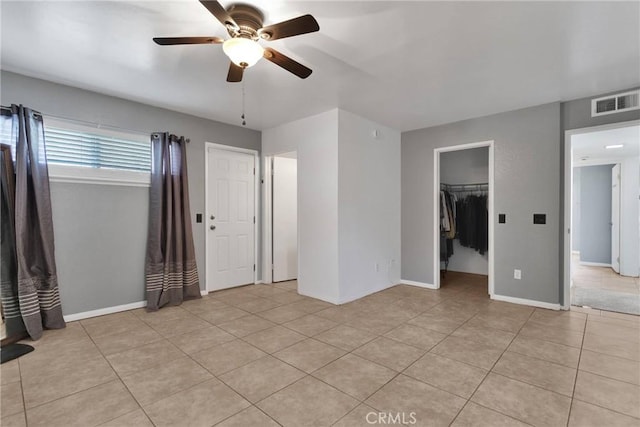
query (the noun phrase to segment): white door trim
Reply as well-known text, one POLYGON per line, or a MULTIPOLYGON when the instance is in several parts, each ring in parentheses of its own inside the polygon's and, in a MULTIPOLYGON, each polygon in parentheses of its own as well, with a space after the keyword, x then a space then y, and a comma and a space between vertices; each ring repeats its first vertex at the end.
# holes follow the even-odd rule
POLYGON ((494 192, 494 140, 477 142, 437 148, 434 149, 434 180, 433 197, 434 221, 433 225, 434 247, 434 269, 433 285, 437 290, 440 286, 440 214, 439 210, 440 202, 440 153, 463 150, 482 147, 489 147, 488 172, 488 182, 489 186, 488 203, 488 215, 489 219, 488 224, 488 238, 489 242, 488 255, 488 293, 492 298, 494 294, 494 246, 494 201, 495 197, 494 192))
POLYGON ((564 136, 564 216, 562 232, 564 236, 563 261, 563 296, 562 309, 567 310, 571 307, 570 297, 571 271, 571 236, 570 231, 572 216, 572 190, 573 186, 572 179, 573 175, 572 148, 572 136, 597 131, 608 130, 640 125, 640 120, 628 121, 610 124, 576 129, 566 130, 564 136))
MULTIPOLYGON (((256 267, 254 274, 254 284, 257 280, 259 260, 258 230, 259 220, 259 184, 260 170, 259 155, 257 150, 248 149, 209 142, 205 142, 204 146, 205 156, 205 205, 204 222, 206 225, 206 218, 209 211, 209 199, 208 195, 209 175, 208 165, 209 155, 209 148, 249 154, 254 156, 254 163, 256 170, 254 176, 254 215, 256 219, 254 226, 254 260, 256 267)), ((207 292, 213 291, 208 286, 209 265, 208 267, 208 256, 210 252, 208 235, 205 234, 205 287, 207 292)))

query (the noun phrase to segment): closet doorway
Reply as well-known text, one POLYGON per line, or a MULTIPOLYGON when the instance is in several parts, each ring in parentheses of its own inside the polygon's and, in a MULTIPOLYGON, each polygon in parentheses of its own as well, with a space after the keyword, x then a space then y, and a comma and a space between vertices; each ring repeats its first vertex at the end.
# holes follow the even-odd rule
POLYGON ((494 293, 494 145, 493 141, 480 142, 434 149, 434 189, 433 193, 434 215, 434 288, 446 287, 447 281, 462 279, 477 283, 487 283, 487 292, 491 297, 494 293))

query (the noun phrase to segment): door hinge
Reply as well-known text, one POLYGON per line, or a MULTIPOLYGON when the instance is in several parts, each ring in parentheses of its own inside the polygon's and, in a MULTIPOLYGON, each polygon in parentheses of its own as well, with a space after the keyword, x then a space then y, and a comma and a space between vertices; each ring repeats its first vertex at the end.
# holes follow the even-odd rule
POLYGON ((255 175, 256 170, 254 166, 253 171, 253 175, 255 175))
POLYGON ((253 220, 254 225, 256 222, 256 218, 254 215, 253 220))
POLYGON ((254 273, 256 270, 256 266, 254 263, 253 268, 254 273))

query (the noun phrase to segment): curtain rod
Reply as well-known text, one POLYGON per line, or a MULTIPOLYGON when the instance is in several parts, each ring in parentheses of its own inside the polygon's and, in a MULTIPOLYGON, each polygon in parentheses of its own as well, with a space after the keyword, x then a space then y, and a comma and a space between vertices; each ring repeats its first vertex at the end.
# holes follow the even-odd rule
MULTIPOLYGON (((148 132, 137 130, 129 129, 111 125, 94 122, 87 121, 76 119, 50 114, 40 112, 36 112, 45 117, 51 117, 51 118, 78 124, 88 126, 94 127, 98 129, 102 128, 107 129, 129 133, 132 133, 149 136, 152 132, 148 132)), ((11 111, 11 108, 6 106, 0 106, 4 110, 11 111)), ((190 138, 185 138, 185 140, 188 144, 190 142, 190 138)))

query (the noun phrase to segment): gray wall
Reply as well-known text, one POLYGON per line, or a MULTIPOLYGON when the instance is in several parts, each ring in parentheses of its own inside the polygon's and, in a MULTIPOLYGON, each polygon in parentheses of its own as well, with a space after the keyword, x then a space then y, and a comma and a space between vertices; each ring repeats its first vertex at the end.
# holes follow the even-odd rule
POLYGON ((402 134, 402 279, 433 283, 433 218, 432 199, 433 177, 433 152, 434 148, 488 140, 495 140, 495 213, 506 213, 506 224, 497 224, 497 218, 493 218, 495 229, 495 294, 553 303, 559 303, 559 230, 560 134, 560 103, 553 103, 540 106, 408 132, 402 134), (533 225, 532 213, 547 213, 547 225, 533 225), (514 280, 512 271, 517 268, 522 270, 522 280, 514 280))
POLYGON ((488 183, 488 163, 489 147, 478 148, 447 152, 441 153, 440 158, 440 178, 442 183, 453 184, 484 183, 488 183))
POLYGON ((572 251, 580 251, 580 245, 581 241, 580 237, 581 233, 580 229, 581 225, 581 197, 580 193, 581 189, 581 167, 574 167, 573 172, 572 215, 572 227, 574 231, 571 236, 572 238, 572 251))
POLYGON ((597 94, 591 97, 578 99, 562 103, 561 108, 562 120, 561 125, 563 130, 577 129, 614 123, 636 120, 640 119, 640 110, 636 110, 620 113, 611 114, 595 117, 591 117, 591 99, 597 98, 638 89, 638 86, 633 88, 623 89, 608 93, 601 94, 597 94))
POLYGON ((64 314, 70 314, 146 300, 144 286, 144 269, 147 229, 148 201, 148 188, 52 182, 51 187, 52 205, 58 274, 64 314))
MULTIPOLYGON (((144 300, 144 287, 143 263, 146 246, 148 190, 143 188, 53 183, 52 190, 57 257, 64 314, 70 314, 144 300), (112 215, 105 215, 105 208, 112 205, 112 215)), ((261 144, 260 132, 80 89, 2 71, 0 77, 2 88, 0 100, 2 104, 20 103, 43 113, 82 121, 99 123, 142 132, 167 131, 191 138, 187 150, 191 205, 196 253, 202 290, 204 288, 204 268, 205 226, 195 223, 195 214, 204 211, 205 184, 204 179, 204 142, 211 142, 258 150, 261 144)))
POLYGON ((580 167, 581 183, 580 193, 581 205, 581 213, 580 232, 581 240, 580 261, 609 264, 611 260, 611 201, 612 193, 611 172, 613 165, 600 165, 580 167))
MULTIPOLYGON (((445 152, 440 154, 440 182, 450 184, 488 183, 488 171, 489 147, 481 147, 479 148, 469 149, 457 151, 445 152)), ((488 274, 488 253, 483 255, 471 248, 461 246, 458 239, 454 239, 453 246, 454 251, 453 256, 449 259, 448 270, 453 271, 486 275, 488 274)))

